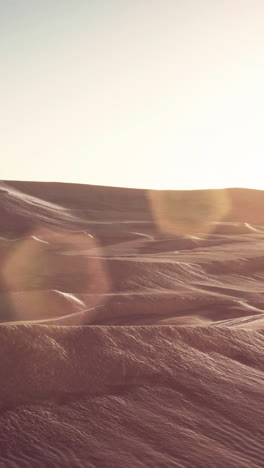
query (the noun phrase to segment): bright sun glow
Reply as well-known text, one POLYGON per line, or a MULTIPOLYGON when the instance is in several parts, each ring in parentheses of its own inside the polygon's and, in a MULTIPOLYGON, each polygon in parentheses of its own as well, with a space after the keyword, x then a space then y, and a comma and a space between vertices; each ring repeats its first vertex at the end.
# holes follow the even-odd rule
POLYGON ((258 0, 235 0, 231 1, 205 0, 175 1, 143 0, 139 2, 113 0, 93 2, 83 0, 23 2, 17 1, 0 3, 2 73, 1 102, 2 119, 1 154, 1 179, 52 180, 93 184, 153 188, 185 189, 234 186, 264 188, 261 164, 264 152, 263 126, 264 118, 264 33, 263 24, 264 4, 258 0))

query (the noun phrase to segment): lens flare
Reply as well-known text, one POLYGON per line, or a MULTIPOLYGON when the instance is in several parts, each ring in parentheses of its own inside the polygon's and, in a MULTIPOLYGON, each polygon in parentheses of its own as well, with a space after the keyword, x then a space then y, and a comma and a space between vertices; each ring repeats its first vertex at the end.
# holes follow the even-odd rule
POLYGON ((203 233, 208 233, 214 231, 214 223, 219 221, 226 216, 230 208, 230 203, 229 198, 225 190, 169 191, 149 191, 148 194, 153 216, 160 231, 166 233, 174 235, 183 235, 203 233))
POLYGON ((73 233, 43 229, 36 229, 30 236, 15 243, 6 259, 2 269, 1 287, 4 303, 8 305, 9 319, 13 321, 34 320, 43 320, 52 319, 67 315, 81 312, 101 304, 105 295, 112 288, 103 259, 94 254, 100 250, 94 238, 86 232, 78 233, 73 233), (89 256, 89 249, 93 250, 93 255, 89 256), (77 255, 67 254, 75 251, 77 255), (77 253, 85 251, 85 255, 77 253))

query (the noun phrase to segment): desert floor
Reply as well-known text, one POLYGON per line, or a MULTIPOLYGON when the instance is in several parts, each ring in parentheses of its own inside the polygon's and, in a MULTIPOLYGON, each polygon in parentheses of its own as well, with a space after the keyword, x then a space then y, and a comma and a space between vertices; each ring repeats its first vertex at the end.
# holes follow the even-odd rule
POLYGON ((69 184, 7 181, 0 184, 0 382, 0 467, 68 468, 101 467, 256 468, 264 465, 264 192, 244 189, 179 192, 162 192, 69 184))

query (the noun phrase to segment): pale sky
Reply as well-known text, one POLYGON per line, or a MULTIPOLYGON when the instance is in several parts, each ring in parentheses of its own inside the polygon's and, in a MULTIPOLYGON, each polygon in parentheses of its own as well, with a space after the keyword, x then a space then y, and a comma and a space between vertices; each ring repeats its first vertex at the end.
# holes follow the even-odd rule
POLYGON ((144 188, 189 189, 240 186, 264 189, 264 67, 264 0, 0 0, 0 58, 1 73, 0 104, 1 124, 0 147, 0 179, 57 181, 144 188))

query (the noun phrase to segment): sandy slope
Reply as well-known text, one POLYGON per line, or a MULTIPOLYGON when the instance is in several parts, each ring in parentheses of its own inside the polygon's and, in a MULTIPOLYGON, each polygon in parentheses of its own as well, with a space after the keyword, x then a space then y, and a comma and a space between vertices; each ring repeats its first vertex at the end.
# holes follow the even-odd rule
POLYGON ((1 376, 0 401, 0 466, 7 467, 202 467, 264 467, 263 431, 264 401, 264 290, 263 286, 264 272, 264 192, 239 189, 193 192, 150 192, 137 190, 62 184, 7 182, 0 185, 0 321, 1 376))

